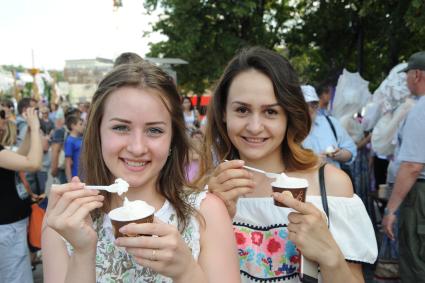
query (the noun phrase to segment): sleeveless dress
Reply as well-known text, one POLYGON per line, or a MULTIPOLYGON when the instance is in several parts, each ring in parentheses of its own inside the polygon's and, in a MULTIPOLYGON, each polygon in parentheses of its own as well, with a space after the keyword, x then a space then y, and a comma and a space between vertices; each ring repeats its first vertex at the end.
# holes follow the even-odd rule
MULTIPOLYGON (((115 282, 136 283, 167 283, 172 282, 171 278, 166 277, 136 263, 130 255, 123 249, 115 245, 112 225, 109 218, 107 215, 94 221, 93 225, 98 234, 98 238, 96 260, 96 282, 106 282, 111 283, 115 282)), ((193 257, 197 260, 200 252, 200 233, 198 220, 192 215, 186 229, 182 232, 182 237, 188 246, 192 253, 193 257)), ((166 223, 171 224, 177 227, 177 218, 176 211, 166 199, 162 208, 155 212, 155 217, 166 223)), ((206 196, 206 191, 201 193, 193 194, 189 197, 189 203, 198 211, 201 203, 206 196)), ((72 254, 72 246, 66 242, 69 255, 72 254)))
MULTIPOLYGON (((296 283, 301 282, 298 275, 300 270, 300 254, 293 242, 288 240, 287 219, 288 214, 294 210, 287 208, 283 208, 275 206, 271 197, 264 198, 239 198, 237 205, 237 213, 233 221, 234 231, 237 243, 239 257, 241 278, 241 282, 281 282, 296 283)), ((350 198, 328 196, 328 201, 330 220, 330 231, 339 246, 347 261, 357 262, 374 263, 377 256, 377 245, 373 227, 362 201, 355 195, 350 198)), ((306 201, 312 203, 318 208, 323 211, 321 196, 307 196, 306 201)))

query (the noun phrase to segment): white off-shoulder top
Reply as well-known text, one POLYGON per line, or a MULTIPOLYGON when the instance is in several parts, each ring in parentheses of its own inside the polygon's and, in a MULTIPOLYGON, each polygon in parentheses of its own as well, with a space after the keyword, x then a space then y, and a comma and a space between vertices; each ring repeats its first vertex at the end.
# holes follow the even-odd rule
MULTIPOLYGON (((275 206, 271 197, 264 198, 239 198, 237 205, 237 213, 233 220, 234 231, 237 243, 238 249, 242 282, 288 282, 292 283, 299 282, 300 255, 294 244, 288 240, 287 219, 288 214, 294 210, 287 208, 283 208, 275 206)), ((328 196, 330 231, 339 246, 347 261, 370 263, 374 263, 377 257, 377 244, 373 227, 362 201, 356 194, 352 198, 328 196)), ((318 208, 323 211, 321 196, 307 196, 307 202, 311 202, 318 208)))

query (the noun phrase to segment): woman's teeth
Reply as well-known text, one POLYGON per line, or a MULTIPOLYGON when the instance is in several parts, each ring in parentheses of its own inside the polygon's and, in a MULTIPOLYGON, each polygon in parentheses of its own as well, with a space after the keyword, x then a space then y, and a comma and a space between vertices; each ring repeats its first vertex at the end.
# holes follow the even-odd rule
POLYGON ((138 162, 130 161, 126 161, 126 164, 130 166, 136 167, 140 167, 145 165, 147 163, 145 162, 138 162))

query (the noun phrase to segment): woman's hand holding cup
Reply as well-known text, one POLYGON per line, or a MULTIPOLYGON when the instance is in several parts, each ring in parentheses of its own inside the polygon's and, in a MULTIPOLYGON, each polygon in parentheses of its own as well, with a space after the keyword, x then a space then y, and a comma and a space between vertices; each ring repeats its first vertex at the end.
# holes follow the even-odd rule
POLYGON ((185 282, 184 278, 189 278, 191 273, 196 271, 199 266, 194 259, 190 250, 177 229, 174 225, 167 224, 154 217, 154 222, 141 224, 131 223, 119 229, 120 233, 128 235, 144 235, 133 237, 121 237, 115 240, 116 245, 125 248, 128 253, 132 255, 137 263, 144 267, 148 267, 157 272, 173 279, 174 281, 185 282))
POLYGON ((328 228, 326 215, 312 204, 308 202, 302 202, 294 198, 290 194, 283 192, 285 193, 273 193, 273 198, 284 205, 295 210, 295 211, 288 214, 288 237, 296 246, 305 257, 322 265, 331 265, 336 263, 341 255, 339 249, 328 228))

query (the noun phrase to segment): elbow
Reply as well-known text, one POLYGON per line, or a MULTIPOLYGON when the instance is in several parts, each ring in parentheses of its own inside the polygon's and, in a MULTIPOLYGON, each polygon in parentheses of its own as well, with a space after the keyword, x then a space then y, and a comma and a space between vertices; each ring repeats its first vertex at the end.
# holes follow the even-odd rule
POLYGON ((412 162, 406 162, 403 164, 406 164, 407 170, 410 174, 412 177, 416 179, 422 171, 424 167, 424 164, 420 163, 412 162))
POLYGON ((414 164, 414 165, 412 169, 412 174, 415 174, 413 175, 418 176, 422 171, 424 167, 424 164, 421 164, 417 163, 419 164, 414 164))
POLYGON ((28 166, 26 170, 27 171, 31 172, 35 172, 41 170, 42 166, 42 164, 41 160, 36 162, 31 162, 28 166))

